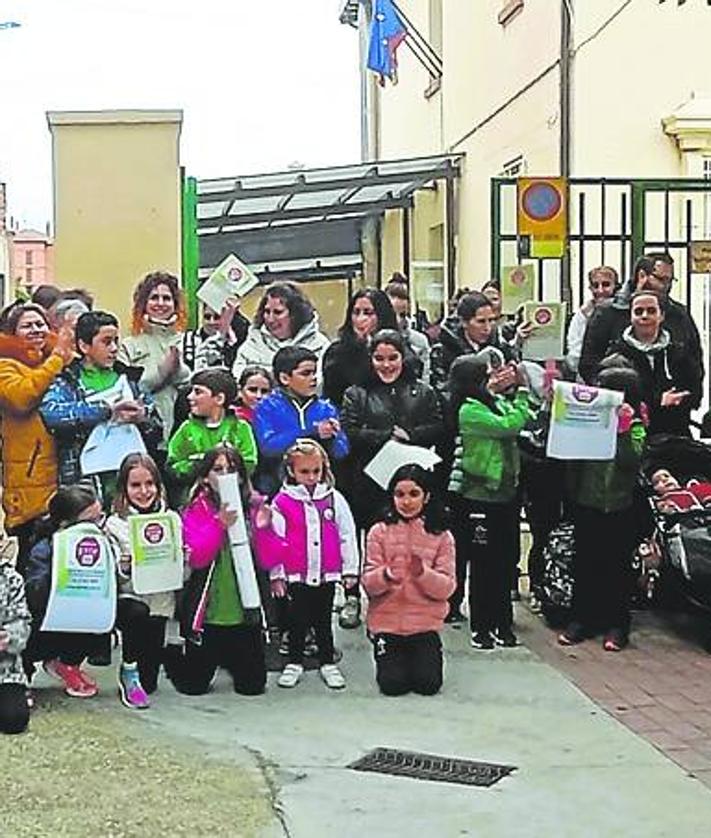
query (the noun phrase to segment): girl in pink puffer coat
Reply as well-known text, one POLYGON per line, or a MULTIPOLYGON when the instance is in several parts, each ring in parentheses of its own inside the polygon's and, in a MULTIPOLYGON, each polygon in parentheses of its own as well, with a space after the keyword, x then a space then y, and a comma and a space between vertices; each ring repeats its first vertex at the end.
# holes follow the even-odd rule
POLYGON ((443 679, 442 643, 439 636, 448 607, 448 598, 455 589, 454 537, 444 528, 441 513, 431 494, 429 473, 420 466, 413 464, 399 467, 389 484, 390 508, 384 520, 374 525, 367 535, 366 556, 362 584, 369 598, 367 624, 373 640, 377 684, 385 695, 401 695, 411 691, 425 695, 435 694, 441 687, 443 679))

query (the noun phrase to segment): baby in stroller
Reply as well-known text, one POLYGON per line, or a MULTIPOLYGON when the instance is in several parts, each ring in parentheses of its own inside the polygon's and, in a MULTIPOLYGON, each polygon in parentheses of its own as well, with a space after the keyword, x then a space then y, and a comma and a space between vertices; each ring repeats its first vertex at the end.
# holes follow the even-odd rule
POLYGON ((658 468, 651 473, 650 478, 652 488, 656 496, 655 505, 660 512, 683 512, 689 510, 700 510, 711 505, 711 482, 702 481, 692 478, 682 487, 678 479, 666 468, 658 468))

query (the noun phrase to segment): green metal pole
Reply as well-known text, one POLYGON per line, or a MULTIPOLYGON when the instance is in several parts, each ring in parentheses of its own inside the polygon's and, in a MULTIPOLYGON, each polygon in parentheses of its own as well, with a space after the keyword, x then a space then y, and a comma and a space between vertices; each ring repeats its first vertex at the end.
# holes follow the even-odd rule
POLYGON ((500 204, 501 199, 500 195, 501 185, 497 178, 492 178, 490 186, 491 245, 490 264, 490 277, 499 278, 501 265, 500 264, 500 204))
POLYGON ((198 300, 196 294, 198 289, 199 245, 197 230, 197 179, 193 177, 183 177, 182 206, 182 281, 187 304, 189 328, 196 328, 198 321, 198 300))
POLYGON ((645 236, 645 202, 646 188, 643 182, 633 182, 631 184, 631 224, 632 246, 632 264, 644 252, 645 236))

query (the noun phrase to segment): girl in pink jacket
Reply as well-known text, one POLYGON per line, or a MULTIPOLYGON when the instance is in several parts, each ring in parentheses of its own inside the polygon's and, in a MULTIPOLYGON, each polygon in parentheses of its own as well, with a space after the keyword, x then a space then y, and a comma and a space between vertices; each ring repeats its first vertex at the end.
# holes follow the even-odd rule
POLYGON ((401 695, 412 691, 424 695, 433 695, 441 689, 443 678, 442 644, 439 636, 448 607, 448 598, 455 589, 455 556, 453 535, 444 528, 442 512, 430 493, 431 474, 417 464, 401 466, 393 475, 389 486, 390 508, 384 520, 374 525, 367 535, 365 567, 361 582, 369 598, 367 625, 373 641, 377 684, 384 695, 401 695))
POLYGON ((295 688, 303 673, 304 645, 307 631, 313 627, 319 657, 321 677, 330 689, 341 689, 346 686, 343 674, 335 663, 332 623, 333 602, 336 582, 341 581, 348 587, 356 584, 359 565, 359 558, 354 520, 347 502, 335 488, 328 457, 322 446, 310 439, 299 439, 284 454, 285 482, 272 501, 270 529, 281 541, 281 550, 260 550, 260 560, 270 572, 273 594, 278 597, 289 596, 289 660, 278 681, 279 687, 295 688))

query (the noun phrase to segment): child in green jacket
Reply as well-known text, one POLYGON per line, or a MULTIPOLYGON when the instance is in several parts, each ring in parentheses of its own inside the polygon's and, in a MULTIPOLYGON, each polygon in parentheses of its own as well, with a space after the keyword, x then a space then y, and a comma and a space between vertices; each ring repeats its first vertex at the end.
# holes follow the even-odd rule
POLYGON ((237 386, 231 373, 222 368, 211 368, 195 373, 192 377, 188 399, 191 416, 182 423, 169 440, 167 463, 170 471, 186 489, 192 482, 196 468, 206 453, 219 445, 226 445, 237 450, 245 464, 248 474, 252 474, 257 464, 257 447, 250 424, 226 410, 237 398, 237 386))
POLYGON ((495 644, 507 647, 516 646, 518 641, 512 630, 513 617, 510 596, 510 569, 516 562, 518 515, 516 496, 519 474, 518 435, 531 416, 524 368, 511 365, 494 368, 482 356, 468 355, 457 358, 450 371, 450 390, 457 415, 461 447, 460 462, 456 462, 449 488, 459 496, 457 523, 454 529, 458 555, 468 556, 470 562, 469 603, 472 647, 479 649, 492 649, 495 644), (514 399, 505 398, 502 394, 513 386, 519 386, 514 399))
POLYGON ((641 417, 641 387, 636 370, 621 367, 605 369, 599 375, 596 383, 599 387, 624 392, 624 402, 619 411, 616 454, 613 460, 601 461, 580 461, 571 465, 569 490, 573 504, 573 516, 575 537, 575 558, 573 566, 573 593, 571 621, 558 638, 560 645, 573 645, 598 634, 603 633, 603 648, 607 651, 619 651, 627 645, 630 630, 629 581, 631 562, 636 536, 633 512, 634 492, 647 432, 641 417))

